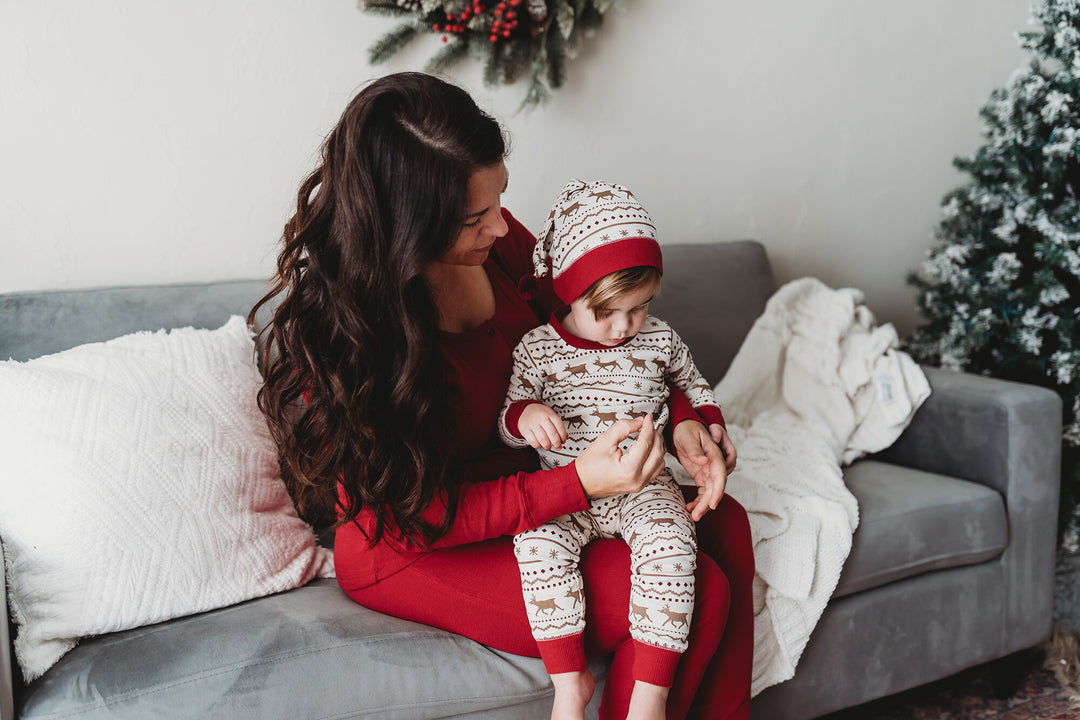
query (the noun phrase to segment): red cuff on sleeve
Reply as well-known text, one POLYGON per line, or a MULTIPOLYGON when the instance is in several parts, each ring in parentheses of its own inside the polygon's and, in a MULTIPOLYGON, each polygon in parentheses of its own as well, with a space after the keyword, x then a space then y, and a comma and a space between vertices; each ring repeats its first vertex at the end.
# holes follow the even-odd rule
POLYGON ((549 640, 537 640, 537 645, 546 670, 550 674, 557 674, 571 672, 576 672, 586 669, 586 658, 584 644, 584 638, 581 633, 549 640))
POLYGON ((721 410, 717 405, 703 405, 696 408, 697 413, 707 427, 712 424, 719 424, 726 428, 726 424, 721 410))
POLYGON ((664 429, 664 436, 667 448, 670 452, 674 453, 673 432, 676 425, 685 420, 697 420, 707 426, 715 422, 727 427, 719 407, 711 405, 703 405, 695 409, 682 391, 675 387, 669 385, 670 395, 668 403, 670 414, 669 424, 664 429))
POLYGON ((668 451, 674 454, 673 432, 676 425, 685 420, 691 419, 701 421, 700 417, 695 411, 689 400, 681 390, 669 384, 670 393, 668 402, 669 412, 669 421, 663 433, 668 451))
POLYGON ((528 405, 541 402, 537 400, 522 400, 512 403, 508 408, 505 417, 505 422, 506 428, 510 435, 519 438, 523 438, 518 426, 519 420, 522 413, 528 405))
POLYGON ((524 484, 525 508, 530 526, 534 528, 559 516, 588 509, 589 503, 582 486, 574 463, 564 466, 532 474, 531 481, 524 484))
POLYGON ((638 680, 662 687, 672 687, 676 668, 681 656, 679 652, 653 646, 635 640, 632 670, 632 676, 634 680, 638 680))
POLYGON ((674 428, 674 426, 683 421, 689 419, 701 420, 684 392, 673 386, 669 385, 670 392, 668 404, 670 413, 670 417, 669 428, 674 428))

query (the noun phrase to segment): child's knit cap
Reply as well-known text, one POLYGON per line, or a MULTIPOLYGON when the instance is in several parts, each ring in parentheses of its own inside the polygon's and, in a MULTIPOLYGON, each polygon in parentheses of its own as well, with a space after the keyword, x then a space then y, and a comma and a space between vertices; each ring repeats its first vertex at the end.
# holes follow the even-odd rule
POLYGON ((554 289, 559 298, 567 303, 574 301, 597 280, 613 272, 639 266, 650 266, 662 271, 662 254, 656 238, 656 229, 648 213, 627 188, 619 185, 572 180, 564 188, 554 205, 538 237, 533 256, 534 268, 537 278, 546 274, 550 260, 554 289))

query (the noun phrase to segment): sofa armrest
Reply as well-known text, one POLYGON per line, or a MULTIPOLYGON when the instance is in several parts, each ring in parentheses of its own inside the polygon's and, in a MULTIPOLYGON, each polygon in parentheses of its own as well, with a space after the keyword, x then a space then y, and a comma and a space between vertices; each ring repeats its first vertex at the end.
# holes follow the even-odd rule
POLYGON ((1007 497, 1017 491, 1057 496, 1059 473, 1062 407, 1060 397, 1052 391, 1037 386, 923 366, 932 392, 902 435, 891 447, 879 454, 879 458, 899 465, 987 484, 1007 497), (1029 488, 1033 481, 1052 476, 1054 480, 1053 487, 1039 484, 1029 488))
POLYGON ((4 567, 2 547, 0 547, 0 594, 5 612, 4 620, 0 622, 0 720, 14 720, 14 699, 15 667, 13 661, 11 639, 9 632, 8 603, 6 592, 6 579, 4 567))
POLYGON ((1010 542, 1001 559, 1009 588, 1005 622, 1012 626, 1007 637, 1014 638, 1002 652, 1009 652, 1036 644, 1048 636, 1051 626, 1062 437, 1062 400, 1056 393, 1041 387, 966 373, 923 367, 933 391, 898 441, 877 457, 891 463, 986 484, 1001 493, 1006 503, 1010 542))

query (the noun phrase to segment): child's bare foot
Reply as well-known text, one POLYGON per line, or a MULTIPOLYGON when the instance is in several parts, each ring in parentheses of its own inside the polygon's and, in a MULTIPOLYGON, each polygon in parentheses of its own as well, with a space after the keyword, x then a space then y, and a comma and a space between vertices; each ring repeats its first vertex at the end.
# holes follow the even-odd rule
POLYGON ((595 681, 588 669, 576 672, 561 673, 551 675, 555 691, 553 707, 551 716, 552 720, 584 720, 584 711, 590 700, 595 688, 595 681))
POLYGON ((627 720, 666 720, 666 704, 670 688, 654 685, 640 681, 636 681, 632 692, 627 716, 627 720))

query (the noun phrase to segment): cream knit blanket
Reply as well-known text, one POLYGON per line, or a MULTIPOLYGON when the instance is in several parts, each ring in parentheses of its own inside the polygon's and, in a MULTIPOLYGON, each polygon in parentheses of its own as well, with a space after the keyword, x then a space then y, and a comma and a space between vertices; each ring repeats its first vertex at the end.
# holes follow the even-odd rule
MULTIPOLYGON (((843 482, 841 466, 892 444, 931 391, 923 373, 907 354, 899 351, 896 331, 890 324, 875 327, 872 313, 862 304, 863 294, 855 289, 833 290, 813 278, 791 281, 776 292, 746 338, 724 379, 714 388, 738 453, 738 464, 726 488, 748 511, 755 552, 755 643, 752 694, 792 677, 811 633, 836 587, 859 520, 857 502, 843 482)), ((677 461, 668 465, 681 474, 677 461)))

